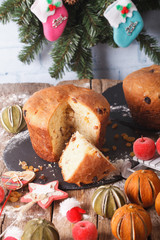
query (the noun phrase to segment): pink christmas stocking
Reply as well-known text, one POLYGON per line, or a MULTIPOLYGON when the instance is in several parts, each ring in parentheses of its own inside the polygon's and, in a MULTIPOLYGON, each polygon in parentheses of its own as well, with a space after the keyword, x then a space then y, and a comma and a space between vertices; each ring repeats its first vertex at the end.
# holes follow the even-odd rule
POLYGON ((31 5, 31 10, 37 17, 42 23, 43 25, 44 36, 45 36, 47 40, 52 41, 54 41, 58 39, 62 34, 64 30, 67 23, 68 17, 68 13, 66 9, 63 4, 62 0, 36 0, 32 6, 31 5))

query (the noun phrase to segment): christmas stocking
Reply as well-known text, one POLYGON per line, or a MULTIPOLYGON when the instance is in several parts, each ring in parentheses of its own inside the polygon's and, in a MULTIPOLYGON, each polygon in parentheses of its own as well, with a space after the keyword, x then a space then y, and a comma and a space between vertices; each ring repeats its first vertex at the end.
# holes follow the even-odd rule
POLYGON ((31 10, 43 24, 43 29, 44 35, 48 41, 54 41, 58 39, 62 34, 66 25, 68 18, 68 13, 62 2, 62 0, 36 0, 32 6, 31 5, 31 10))
POLYGON ((126 47, 130 45, 132 41, 136 38, 141 31, 143 27, 143 20, 136 7, 131 0, 118 0, 113 3, 105 10, 104 15, 106 17, 110 24, 113 28, 113 37, 116 44, 121 47, 126 47))

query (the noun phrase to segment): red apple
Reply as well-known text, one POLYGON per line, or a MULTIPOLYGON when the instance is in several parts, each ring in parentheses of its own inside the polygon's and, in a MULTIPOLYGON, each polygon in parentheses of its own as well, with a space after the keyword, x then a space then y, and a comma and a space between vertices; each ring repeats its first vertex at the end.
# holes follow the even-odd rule
POLYGON ((86 221, 79 221, 81 222, 77 222, 72 229, 72 235, 74 240, 97 240, 98 234, 96 227, 92 222, 86 221))
POLYGON ((155 151, 156 149, 155 142, 150 138, 146 137, 142 137, 140 138, 139 138, 134 142, 133 147, 133 151, 135 155, 138 159, 145 160, 150 160, 155 155, 155 151))
POLYGON ((159 155, 160 153, 160 139, 159 137, 156 143, 156 148, 159 155))

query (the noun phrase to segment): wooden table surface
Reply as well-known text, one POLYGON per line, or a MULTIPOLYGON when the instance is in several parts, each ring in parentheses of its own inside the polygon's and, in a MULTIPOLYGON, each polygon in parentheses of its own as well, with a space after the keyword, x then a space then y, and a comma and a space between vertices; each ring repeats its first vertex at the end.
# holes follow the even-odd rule
MULTIPOLYGON (((59 212, 59 207, 60 201, 54 201, 52 205, 48 209, 44 210, 36 204, 26 214, 24 218, 18 225, 22 229, 27 221, 35 217, 45 218, 54 223, 59 232, 61 240, 72 240, 72 230, 73 224, 70 223, 66 218, 61 216, 59 212)), ((95 190, 93 187, 92 189, 80 190, 73 190, 67 191, 69 196, 77 199, 80 203, 82 208, 85 209, 88 217, 87 221, 88 220, 92 222, 97 226, 98 230, 98 240, 115 240, 111 232, 110 224, 110 220, 101 217, 96 215, 91 206, 91 196, 95 190)), ((27 98, 35 92, 43 88, 50 86, 49 84, 35 83, 24 83, 20 84, 0 84, 0 110, 4 107, 10 105, 23 103, 27 98)), ((60 84, 72 83, 76 85, 92 89, 100 93, 104 92, 108 88, 115 85, 120 82, 116 80, 98 79, 89 80, 85 79, 81 80, 69 81, 61 82, 60 84)), ((2 157, 3 151, 7 143, 7 141, 13 137, 13 135, 8 133, 0 126, 0 135, 1 139, 0 148, 0 175, 7 170, 4 165, 2 157)), ((153 230, 150 239, 155 240, 160 239, 160 220, 156 213, 154 209, 149 210, 152 216, 153 230)), ((16 215, 12 217, 4 213, 0 218, 0 230, 2 233, 11 222, 16 219, 16 215)), ((23 205, 21 202, 11 203, 8 202, 7 205, 16 205, 20 206, 23 205)), ((27 187, 23 191, 27 191, 27 187)))

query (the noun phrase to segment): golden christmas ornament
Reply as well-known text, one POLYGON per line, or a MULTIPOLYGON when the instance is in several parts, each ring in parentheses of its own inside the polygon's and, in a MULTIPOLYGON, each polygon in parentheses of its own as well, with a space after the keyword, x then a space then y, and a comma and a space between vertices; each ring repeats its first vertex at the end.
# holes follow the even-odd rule
POLYGON ((13 133, 17 133, 21 131, 26 125, 25 121, 23 117, 23 115, 22 108, 18 105, 12 105, 14 106, 9 106, 5 108, 2 110, 0 119, 1 121, 2 127, 4 127, 8 132, 13 133))

